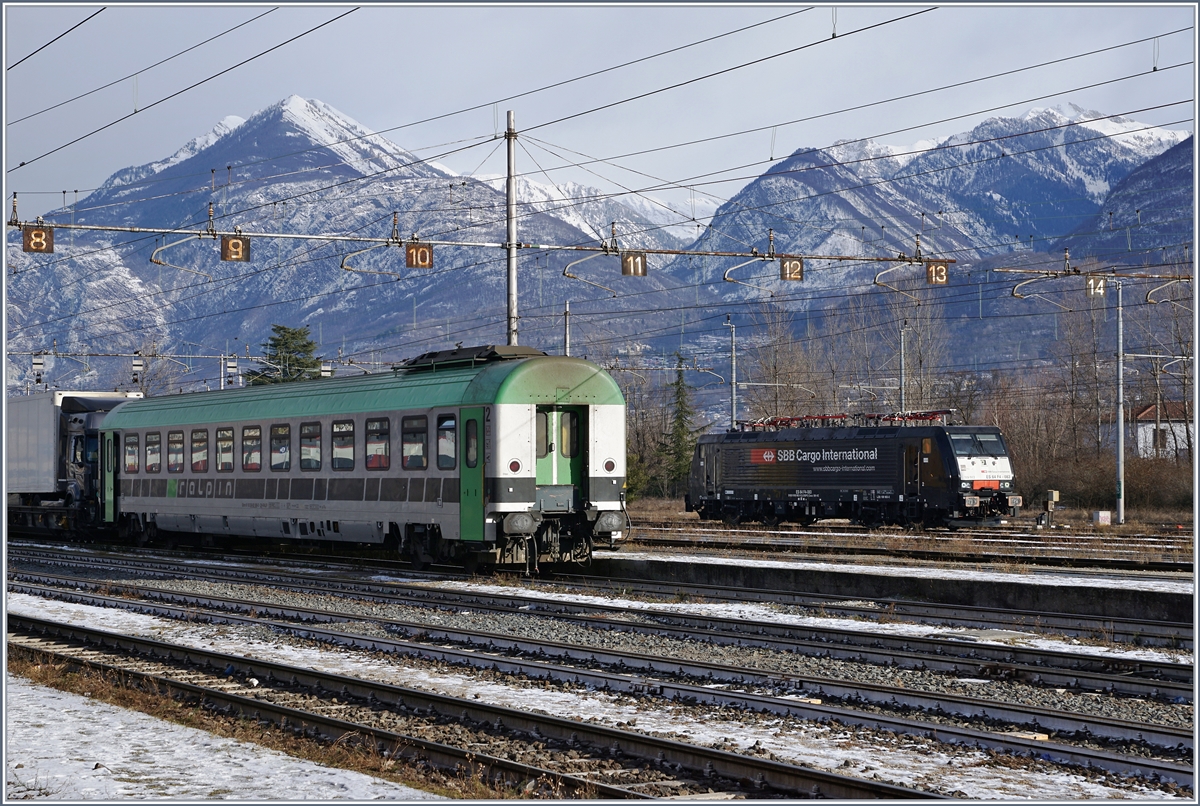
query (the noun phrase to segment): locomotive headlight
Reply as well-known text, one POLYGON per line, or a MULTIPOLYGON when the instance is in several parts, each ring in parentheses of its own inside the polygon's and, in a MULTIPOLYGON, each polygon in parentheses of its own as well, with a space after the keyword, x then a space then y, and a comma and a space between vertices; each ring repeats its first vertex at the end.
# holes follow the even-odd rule
POLYGON ((960 481, 960 489, 971 489, 972 485, 970 481, 960 481))
POLYGON ((604 461, 603 467, 605 471, 610 473, 614 472, 616 465, 615 461, 612 459, 608 459, 604 461))
POLYGON ((522 466, 520 461, 516 459, 512 459, 508 465, 510 472, 514 473, 518 473, 521 469, 522 466))

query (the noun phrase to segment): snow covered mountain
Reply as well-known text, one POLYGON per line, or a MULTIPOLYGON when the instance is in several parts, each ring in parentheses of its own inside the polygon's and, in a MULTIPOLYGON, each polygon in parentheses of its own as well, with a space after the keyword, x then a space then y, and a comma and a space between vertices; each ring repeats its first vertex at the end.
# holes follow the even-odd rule
MULTIPOLYGON (((70 222, 128 228, 206 230, 231 231, 467 242, 491 246, 436 246, 433 269, 407 269, 403 248, 333 238, 318 240, 251 237, 250 262, 222 262, 213 237, 58 230, 55 255, 22 254, 17 231, 10 230, 8 309, 10 351, 103 352, 258 353, 273 324, 308 325, 326 357, 336 357, 342 347, 363 363, 377 350, 391 359, 463 342, 503 343, 505 330, 505 205, 503 178, 469 178, 425 161, 321 102, 292 96, 248 118, 227 118, 168 157, 119 171, 77 206, 46 215, 47 224, 70 222)), ((637 195, 610 196, 592 188, 519 179, 519 239, 522 243, 593 244, 610 236, 613 221, 622 247, 743 251, 753 245, 765 253, 770 229, 778 252, 863 256, 912 254, 919 233, 923 252, 956 257, 961 267, 1015 250, 1059 248, 1062 237, 1095 239, 1110 209, 1124 221, 1140 209, 1148 238, 1157 206, 1116 206, 1147 193, 1128 184, 1141 165, 1159 189, 1178 186, 1189 201, 1169 204, 1190 233, 1190 161, 1176 144, 1187 135, 1074 108, 1034 110, 1020 118, 993 118, 965 133, 905 148, 864 141, 798 150, 715 210, 698 199, 682 211, 637 195)), ((720 282, 729 261, 696 258, 651 259, 650 277, 623 278, 612 255, 570 269, 592 286, 562 275, 567 265, 593 253, 520 250, 521 343, 560 350, 563 302, 573 301, 579 340, 616 355, 650 343, 670 352, 692 337, 680 312, 766 296, 760 289, 720 282)), ((811 305, 828 290, 868 284, 881 264, 850 265, 814 262, 788 292, 804 291, 799 306, 811 305)), ((8 361, 9 384, 28 379, 28 359, 8 361)), ((782 288, 770 265, 744 269, 767 274, 754 283, 782 288)), ((63 358, 53 374, 67 377, 74 364, 63 358)))
POLYGON ((1192 241, 1194 216, 1194 137, 1190 137, 1135 169, 1114 187, 1102 202, 1097 213, 1068 236, 1055 244, 1055 248, 1069 248, 1072 255, 1081 258, 1093 257, 1100 260, 1157 263, 1162 260, 1161 250, 1167 249, 1169 260, 1181 260, 1184 245, 1192 241))
MULTIPOLYGON (((749 243, 766 250, 768 231, 774 231, 776 251, 815 255, 874 256, 913 255, 920 234, 922 253, 956 258, 961 264, 1010 252, 1017 248, 1042 250, 1096 215, 1111 190, 1139 166, 1180 142, 1189 135, 1074 107, 1032 110, 1019 118, 990 118, 967 132, 904 149, 867 141, 845 141, 828 148, 800 149, 776 165, 715 212, 711 231, 696 243, 697 248, 728 249, 733 243, 749 243)), ((879 265, 845 269, 845 264, 805 277, 820 288, 869 282, 879 265)), ((731 292, 748 296, 758 293, 742 286, 731 292)), ((783 282, 766 278, 767 285, 780 291, 783 282)), ((715 269, 708 279, 720 281, 720 271, 715 269)))
MULTIPOLYGON (((50 350, 86 352, 129 352, 150 347, 177 352, 225 352, 257 354, 273 323, 310 326, 326 356, 336 356, 344 343, 349 351, 385 350, 407 356, 462 340, 504 343, 505 297, 504 252, 497 247, 436 246, 433 269, 406 270, 404 249, 344 241, 251 237, 251 262, 221 262, 214 238, 59 230, 55 255, 22 254, 18 245, 9 287, 10 346, 18 350, 50 350)), ((325 104, 292 96, 244 120, 227 118, 168 157, 117 172, 76 207, 45 215, 47 223, 206 230, 230 231, 390 238, 499 244, 506 240, 505 195, 491 184, 429 164, 325 104)), ((583 187, 549 188, 525 181, 518 201, 521 243, 594 244, 608 235, 615 220, 623 246, 677 248, 683 243, 637 209, 583 187)), ((556 349, 562 337, 553 320, 566 298, 594 295, 587 286, 562 276, 563 267, 581 254, 524 249, 521 254, 522 343, 556 349)), ((606 286, 660 287, 655 279, 620 277, 615 258, 607 258, 606 286)), ((19 232, 9 231, 9 243, 19 242, 19 232)))

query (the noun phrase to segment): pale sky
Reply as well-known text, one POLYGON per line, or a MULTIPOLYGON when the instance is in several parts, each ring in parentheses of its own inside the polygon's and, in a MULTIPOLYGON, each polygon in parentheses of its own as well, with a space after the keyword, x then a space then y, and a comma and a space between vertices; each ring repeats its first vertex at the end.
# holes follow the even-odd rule
POLYGON ((962 132, 989 116, 1024 114, 1029 108, 1070 104, 1175 129, 1194 130, 1195 4, 808 6, 789 4, 624 6, 382 5, 197 5, 4 3, 5 205, 17 191, 24 219, 80 197, 120 169, 164 158, 230 115, 246 118, 292 94, 320 100, 408 149, 463 173, 503 173, 505 149, 492 139, 512 109, 519 135, 518 169, 540 182, 576 181, 605 189, 642 187, 730 170, 731 182, 703 189, 725 199, 775 160, 799 148, 869 137, 897 146, 962 132), (504 98, 755 25, 749 30, 511 101, 504 98), (1059 64, 890 103, 877 102, 1060 59, 1059 64), (553 170, 578 155, 616 160, 582 169, 553 170), (247 24, 158 67, 150 66, 243 23, 247 24), (759 131, 689 147, 670 146, 750 129, 759 131), (112 82, 113 86, 26 120, 18 120, 112 82), (134 112, 146 110, 47 156, 40 156, 134 112), (407 124, 477 106, 481 108, 415 126, 407 124), (227 69, 226 73, 154 106, 150 105, 227 69), (618 102, 683 82, 692 83, 625 103, 618 102), (610 108, 557 123, 550 122, 613 103, 610 108), (236 68, 241 63, 296 36, 296 40, 236 68), (477 141, 482 144, 449 156, 437 156, 477 141), (1149 38, 1095 55, 1068 58, 1149 38))

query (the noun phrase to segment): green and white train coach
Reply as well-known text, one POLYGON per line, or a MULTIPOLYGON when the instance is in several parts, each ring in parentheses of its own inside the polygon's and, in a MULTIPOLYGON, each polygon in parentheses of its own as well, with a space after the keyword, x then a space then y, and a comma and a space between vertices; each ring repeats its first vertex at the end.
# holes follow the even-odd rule
POLYGON ((629 526, 625 508, 625 402, 618 386, 599 366, 577 358, 552 356, 524 347, 479 347, 424 354, 390 373, 134 400, 116 406, 105 418, 101 436, 101 495, 104 520, 144 543, 164 532, 191 533, 210 543, 217 536, 282 540, 320 540, 382 545, 420 565, 446 561, 473 569, 479 565, 587 560, 594 545, 611 546, 629 526))

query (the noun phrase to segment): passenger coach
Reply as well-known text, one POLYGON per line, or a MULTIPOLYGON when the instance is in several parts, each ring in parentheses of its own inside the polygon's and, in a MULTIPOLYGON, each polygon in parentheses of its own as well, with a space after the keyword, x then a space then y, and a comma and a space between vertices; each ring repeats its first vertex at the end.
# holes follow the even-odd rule
POLYGON ((454 562, 472 569, 482 563, 523 563, 535 569, 538 559, 585 561, 596 543, 611 545, 628 527, 624 504, 625 448, 624 400, 618 386, 600 367, 578 358, 550 356, 527 347, 480 347, 424 354, 390 373, 272 385, 131 401, 114 408, 105 420, 102 435, 102 503, 104 520, 145 543, 164 531, 245 538, 340 541, 383 545, 421 565, 431 562, 454 562))

